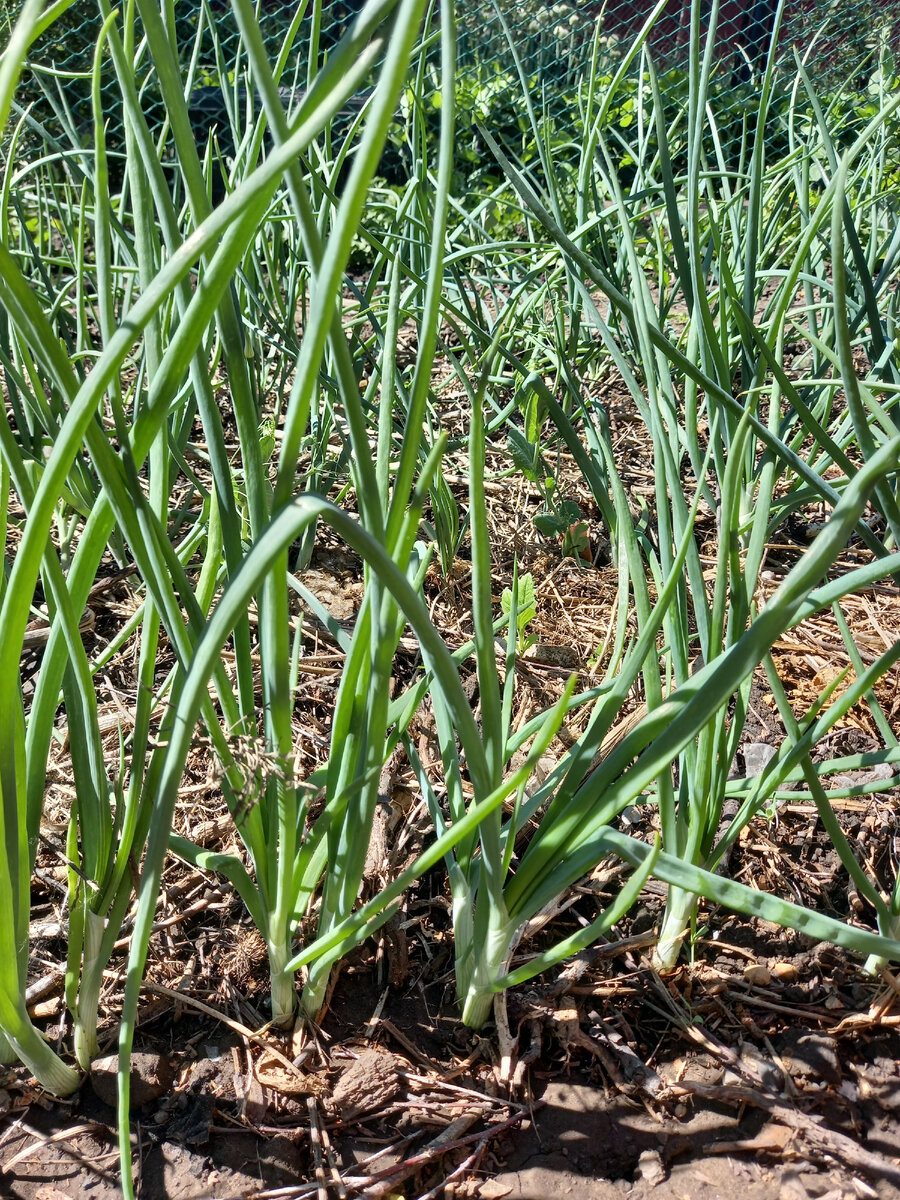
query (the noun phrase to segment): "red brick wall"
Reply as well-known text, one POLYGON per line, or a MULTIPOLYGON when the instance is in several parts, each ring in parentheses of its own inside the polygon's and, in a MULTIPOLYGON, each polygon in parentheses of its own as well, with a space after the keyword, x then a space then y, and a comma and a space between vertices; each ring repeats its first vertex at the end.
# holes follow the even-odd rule
MULTIPOLYGON (((724 59, 745 52, 760 60, 767 50, 777 0, 721 0, 717 30, 717 50, 724 59)), ((661 66, 667 63, 684 65, 689 36, 691 13, 691 0, 669 0, 650 37, 650 47, 661 66)), ((603 31, 629 41, 636 35, 654 7, 653 0, 607 0, 603 31)), ((782 42, 785 50, 794 38, 805 42, 821 23, 823 6, 819 0, 787 0, 782 26, 782 42)), ((871 0, 871 7, 890 21, 892 46, 896 52, 900 51, 900 8, 896 0, 871 0)), ((819 46, 818 52, 821 58, 839 59, 846 46, 839 16, 819 46)), ((872 23, 862 1, 856 4, 848 0, 849 21, 866 31, 872 23)), ((599 16, 604 4, 590 0, 581 8, 599 16)))

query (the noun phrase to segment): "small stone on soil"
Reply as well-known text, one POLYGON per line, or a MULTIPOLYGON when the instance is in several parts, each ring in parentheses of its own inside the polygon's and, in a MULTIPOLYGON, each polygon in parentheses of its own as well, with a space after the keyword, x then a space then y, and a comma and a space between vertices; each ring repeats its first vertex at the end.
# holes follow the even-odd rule
POLYGON ((777 962, 772 966, 771 971, 774 978, 780 982, 785 983, 795 983, 799 977, 799 972, 798 968, 795 964, 787 962, 777 962))
POLYGON ((746 982, 753 986, 768 986, 771 982, 771 974, 768 968, 762 964, 751 964, 746 967, 743 972, 746 982))
POLYGON ((635 1180, 642 1182, 648 1187, 655 1187, 666 1179, 666 1171, 660 1153, 654 1150, 646 1150, 640 1154, 635 1173, 635 1180))
POLYGON ((762 773, 776 752, 776 747, 765 743, 757 743, 753 742, 745 744, 742 748, 744 760, 746 777, 756 777, 762 773))

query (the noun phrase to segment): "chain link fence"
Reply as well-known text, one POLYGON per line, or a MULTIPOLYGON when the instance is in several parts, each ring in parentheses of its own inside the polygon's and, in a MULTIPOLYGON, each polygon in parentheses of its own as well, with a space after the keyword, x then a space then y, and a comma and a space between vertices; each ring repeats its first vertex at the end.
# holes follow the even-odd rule
MULTIPOLYGON (((574 135, 585 71, 597 52, 601 74, 610 75, 653 7, 651 0, 460 0, 458 11, 460 33, 458 98, 460 158, 474 160, 482 153, 475 129, 480 120, 505 139, 529 137, 522 82, 536 108, 553 122, 561 140, 574 135)), ((787 76, 794 77, 794 51, 807 55, 806 71, 819 94, 845 93, 845 109, 863 108, 881 53, 900 50, 900 1, 891 0, 786 0, 778 47, 787 76)), ((34 128, 68 143, 91 144, 90 68, 102 18, 93 3, 77 2, 34 47, 18 98, 34 128)), ((221 111, 220 97, 242 77, 243 50, 228 0, 172 0, 165 7, 190 85, 198 140, 203 139, 221 111)), ((717 23, 715 93, 724 140, 741 137, 742 113, 754 111, 753 99, 775 21, 777 0, 721 0, 717 23)), ((691 15, 691 0, 669 0, 648 38, 647 49, 660 76, 664 97, 676 104, 687 94, 687 52, 691 15)), ((300 27, 282 83, 290 90, 306 83, 311 44, 317 42, 320 59, 343 33, 364 0, 323 0, 318 30, 308 16, 300 27)), ((295 0, 259 0, 260 24, 273 60, 296 13, 295 0)), ((165 116, 137 25, 135 59, 146 115, 160 129, 165 116)), ((104 67, 102 95, 111 146, 115 148, 120 119, 112 68, 104 67)), ((626 88, 616 108, 616 118, 624 129, 635 101, 626 88)), ((632 90, 642 86, 640 57, 630 82, 632 90)), ((14 19, 17 3, 4 9, 6 24, 14 19)), ((700 17, 708 23, 710 3, 704 0, 700 17)))

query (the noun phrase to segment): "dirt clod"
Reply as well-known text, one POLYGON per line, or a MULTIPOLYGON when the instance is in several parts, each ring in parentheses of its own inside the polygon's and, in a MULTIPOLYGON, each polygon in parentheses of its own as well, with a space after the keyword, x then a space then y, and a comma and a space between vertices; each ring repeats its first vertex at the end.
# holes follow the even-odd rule
POLYGON ((842 1074, 838 1059, 835 1038, 804 1027, 786 1031, 776 1043, 786 1068, 794 1078, 822 1081, 835 1086, 840 1085, 842 1074))
POLYGON ((365 1053, 344 1071, 334 1090, 332 1101, 334 1108, 345 1117, 361 1112, 374 1110, 392 1099, 401 1088, 396 1059, 388 1053, 373 1050, 365 1053))
MULTIPOLYGON (((175 1075, 174 1066, 165 1055, 144 1051, 132 1054, 130 1078, 130 1099, 132 1108, 139 1108, 157 1099, 171 1088, 175 1075)), ((118 1055, 110 1055, 96 1060, 92 1065, 90 1078, 93 1089, 98 1098, 114 1109, 117 1103, 117 1085, 118 1055)))

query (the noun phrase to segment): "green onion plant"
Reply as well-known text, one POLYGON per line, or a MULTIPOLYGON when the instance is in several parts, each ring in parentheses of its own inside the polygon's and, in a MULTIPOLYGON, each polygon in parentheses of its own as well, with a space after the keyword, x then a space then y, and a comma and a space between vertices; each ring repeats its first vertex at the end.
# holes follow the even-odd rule
MULTIPOLYGON (((62 1094, 77 1085, 77 1076, 45 1046, 24 1012, 28 893, 42 806, 44 769, 61 688, 70 726, 77 797, 69 837, 71 911, 67 998, 74 1015, 78 1060, 85 1068, 96 1049, 96 1018, 101 976, 131 900, 131 870, 143 853, 180 688, 218 588, 242 563, 247 549, 298 487, 297 463, 326 348, 334 362, 355 453, 356 483, 366 519, 383 541, 386 514, 375 483, 357 380, 337 309, 346 258, 419 26, 422 6, 406 5, 394 25, 393 4, 370 4, 316 77, 290 123, 280 109, 270 111, 275 148, 213 212, 189 122, 177 52, 158 13, 147 4, 140 15, 168 112, 184 204, 176 209, 173 189, 140 108, 133 70, 133 10, 128 10, 121 36, 114 14, 107 15, 95 61, 95 151, 92 171, 81 170, 73 272, 97 288, 91 299, 101 338, 88 370, 53 326, 68 321, 62 305, 28 284, 28 250, 12 252, 22 228, 7 203, 2 254, 7 363, 18 369, 20 392, 45 423, 27 447, 40 461, 33 471, 10 424, 2 426, 4 464, 27 512, 26 530, 4 589, 4 755, 3 796, 9 872, 3 898, 10 915, 3 1029, 18 1054, 48 1087, 62 1094), (283 178, 300 237, 312 302, 296 360, 279 467, 271 481, 249 353, 254 343, 234 298, 283 178), (76 628, 99 563, 115 529, 147 590, 141 624, 138 699, 127 765, 110 778, 100 744, 92 670, 76 628), (369 77, 381 53, 386 54, 347 190, 325 244, 319 234, 297 157, 369 77), (117 72, 126 120, 127 177, 117 206, 111 202, 97 80, 101 55, 108 49, 117 72), (27 722, 15 671, 38 573, 50 606, 52 630, 27 722), (48 533, 73 490, 73 473, 84 449, 90 454, 94 491, 66 577, 48 533), (174 543, 169 537, 171 487, 178 467, 187 468, 200 506, 194 533, 174 543), (221 356, 240 448, 239 475, 226 449, 226 433, 210 373, 210 355, 221 356), (187 438, 195 412, 202 424, 211 489, 186 464, 187 438), (155 663, 162 629, 177 658, 175 670, 160 680, 155 663), (157 748, 150 747, 151 716, 164 703, 157 748), (57 418, 39 408, 42 394, 56 397, 57 418), (187 571, 197 550, 203 553, 201 572, 187 571)), ((275 1016, 293 1011, 293 989, 283 970, 293 930, 327 862, 321 841, 305 838, 309 789, 290 775, 291 747, 287 579, 256 582, 264 672, 260 710, 246 607, 234 629, 234 679, 217 659, 210 677, 216 701, 204 696, 204 721, 225 770, 224 796, 238 814, 241 774, 231 752, 235 735, 261 738, 281 768, 255 807, 239 822, 255 875, 226 862, 269 942, 275 1016)), ((385 648, 398 622, 382 604, 376 579, 356 638, 362 691, 383 695, 385 648)), ((367 832, 345 813, 350 799, 373 803, 371 780, 358 781, 381 750, 362 732, 356 761, 335 758, 330 788, 348 828, 358 829, 356 857, 367 832)), ((394 550, 409 563, 416 526, 397 499, 394 550)), ((143 903, 153 912, 156 860, 150 852, 143 871, 143 903)), ((249 10, 238 9, 250 57, 258 53, 258 29, 249 10)), ((271 68, 256 61, 263 99, 276 95, 271 68)), ((407 501, 417 461, 412 447, 405 472, 407 501)), ((34 5, 22 14, 19 30, 32 28, 34 5)), ((164 851, 169 829, 153 828, 164 851)), ((6 172, 7 201, 18 180, 6 172)), ((342 836, 329 812, 330 837, 342 836)), ((16 78, 8 74, 5 110, 16 78)), ((14 39, 4 63, 20 48, 14 39)))
MULTIPOLYGON (((883 578, 896 571, 896 476, 890 458, 896 446, 894 300, 880 265, 896 258, 891 198, 879 190, 889 129, 896 127, 897 98, 892 98, 841 156, 801 69, 790 118, 795 137, 786 161, 766 161, 778 25, 736 167, 724 154, 710 97, 716 6, 704 42, 698 5, 693 6, 688 103, 668 127, 652 61, 645 55, 641 72, 647 83, 631 140, 606 124, 612 96, 589 79, 595 109, 587 111, 575 234, 565 233, 553 163, 544 155, 545 195, 493 144, 510 180, 560 251, 585 321, 596 330, 631 395, 652 442, 656 537, 636 538, 626 499, 614 506, 613 535, 624 553, 639 629, 651 631, 649 578, 661 596, 670 584, 675 594, 660 627, 662 656, 654 645, 639 671, 650 714, 684 698, 773 617, 773 599, 760 612, 757 588, 771 533, 791 513, 817 502, 833 512, 864 473, 859 462, 885 464, 864 500, 884 519, 883 537, 859 519, 855 531, 879 562, 883 578), (706 573, 694 531, 697 518, 682 487, 685 476, 695 479, 702 508, 714 518, 717 547, 714 569, 706 573), (791 379, 783 367, 785 343, 801 337, 808 344, 812 378, 791 379), (796 132, 801 101, 814 112, 809 141, 801 143, 796 132), (852 354, 862 348, 875 366, 865 382, 858 381, 852 354), (636 166, 628 188, 618 168, 623 153, 636 166), (814 211, 806 203, 812 177, 823 180, 814 211), (682 145, 687 174, 675 175, 674 156, 682 145), (846 396, 846 412, 836 413, 837 392, 846 396)), ((723 828, 724 805, 743 731, 753 670, 741 675, 698 733, 655 777, 646 798, 656 805, 665 856, 712 871, 745 824, 768 800, 801 735, 782 703, 786 743, 731 824, 723 828)), ((547 395, 544 403, 573 454, 581 458, 599 506, 606 514, 619 488, 603 413, 575 394, 567 413, 547 395)), ((850 691, 878 711, 871 685, 893 667, 897 654, 890 648, 839 701, 828 696, 799 722, 807 750, 846 712, 850 691)), ((696 913, 697 893, 672 882, 656 955, 658 966, 671 967, 696 913)), ((822 780, 831 766, 806 759, 804 770, 816 779, 817 806, 854 881, 863 874, 826 803, 822 780)), ((883 933, 895 937, 896 883, 886 895, 870 880, 865 889, 883 933)), ((767 646, 758 640, 758 665, 776 671, 767 646)), ((891 760, 896 740, 881 718, 887 741, 881 760, 891 760)))
POLYGON ((0 520, 10 530, 9 493, 25 513, 15 557, 0 577, 0 939, 0 1048, 62 1096, 81 1078, 43 1039, 25 1009, 30 893, 57 711, 65 708, 75 794, 64 854, 70 892, 66 995, 80 1070, 96 1056, 100 984, 123 926, 131 936, 120 1044, 120 1137, 126 1195, 131 1195, 128 1062, 166 853, 228 878, 267 944, 272 1019, 287 1024, 298 1008, 318 1014, 338 960, 389 918, 414 880, 443 862, 451 898, 459 1005, 466 1024, 483 1025, 497 996, 585 946, 625 916, 651 873, 670 885, 655 961, 674 964, 702 897, 854 949, 874 968, 900 955, 900 887, 868 875, 834 816, 835 771, 899 761, 900 747, 876 694, 900 649, 863 663, 840 602, 875 582, 900 579, 896 211, 888 186, 900 100, 885 84, 880 112, 848 140, 796 61, 787 109, 775 106, 777 28, 738 150, 725 147, 713 100, 715 3, 705 35, 694 3, 686 100, 667 110, 647 44, 661 1, 610 77, 601 75, 599 41, 582 89, 577 177, 555 168, 552 134, 528 97, 533 154, 517 158, 481 131, 508 182, 471 201, 455 191, 455 13, 449 2, 433 13, 422 0, 370 0, 327 57, 317 49, 322 0, 310 0, 312 49, 294 71, 302 5, 272 61, 250 0, 231 0, 242 43, 230 65, 206 7, 193 45, 177 46, 166 13, 147 0, 113 11, 106 1, 91 74, 93 123, 87 146, 60 91, 55 133, 15 100, 30 43, 68 7, 28 0, 0 61, 0 122, 10 146, 0 181, 0 357, 8 398, 0 428, 0 520), (600 679, 582 694, 571 679, 553 709, 514 729, 516 664, 530 598, 517 570, 505 598, 495 594, 485 481, 488 447, 499 444, 544 487, 551 515, 570 514, 549 464, 565 450, 580 472, 607 530, 620 584, 600 679), (801 784, 874 918, 872 929, 846 923, 726 879, 721 868, 741 830, 801 784), (403 745, 431 815, 436 837, 394 880, 360 902, 382 768, 403 745), (345 655, 324 764, 306 778, 300 770, 295 710, 302 653, 301 601, 327 624, 345 655), (804 713, 791 709, 771 651, 788 630, 817 612, 832 612, 852 669, 804 713), (240 850, 213 854, 172 830, 187 754, 204 733, 217 759, 240 850), (592 383, 599 371, 618 371, 645 428, 655 491, 639 516, 592 383), (578 932, 534 953, 522 935, 607 854, 627 864, 620 893, 578 932), (323 523, 361 558, 365 588, 351 631, 334 623, 302 581, 323 523), (469 537, 473 639, 451 652, 428 615, 422 581, 435 551, 446 575, 469 537), (111 564, 130 573, 141 606, 110 648, 90 655, 78 627, 97 575, 111 564), (753 679, 766 674, 785 736, 758 779, 734 778, 753 679), (136 648, 134 714, 111 755, 97 714, 98 677, 128 636, 136 648), (816 507, 828 520, 767 597, 758 586, 773 532, 816 507), (228 126, 197 146, 189 103, 204 48, 213 47, 228 126), (884 749, 825 762, 815 750, 855 703, 866 704, 884 749), (51 627, 28 704, 18 679, 27 623, 41 598, 51 627), (399 105, 410 179, 393 189, 373 182, 399 105), (430 696, 442 764, 439 783, 418 759, 409 724, 430 696), (394 655, 407 624, 421 647, 421 670, 393 696, 394 655), (122 103, 122 146, 105 122, 100 81, 108 59, 122 103), (467 513, 441 473, 446 454, 468 455, 467 513), (433 51, 439 50, 440 135, 432 147, 426 122, 433 51), (619 88, 640 71, 634 122, 610 125, 619 88), (445 432, 439 364, 469 419, 445 432), (580 736, 537 777, 563 724, 578 715, 580 736), (140 100, 151 84, 165 101, 164 127, 149 127, 140 100), (248 795, 241 750, 250 743, 266 767, 248 795), (636 687, 646 696, 647 715, 617 738, 636 687), (648 841, 620 819, 633 805, 656 827, 648 841), (475 658, 477 711, 461 686, 459 667, 475 658), (863 562, 835 571, 851 536, 867 551, 863 562), (363 247, 367 276, 348 279, 348 263, 363 247), (507 200, 512 218, 495 237, 492 219, 507 200), (700 534, 716 537, 715 562, 703 560, 700 534), (339 115, 357 93, 366 98, 349 121, 339 115), (413 354, 397 353, 406 329, 415 330, 413 354), (788 370, 786 344, 802 349, 788 370))

